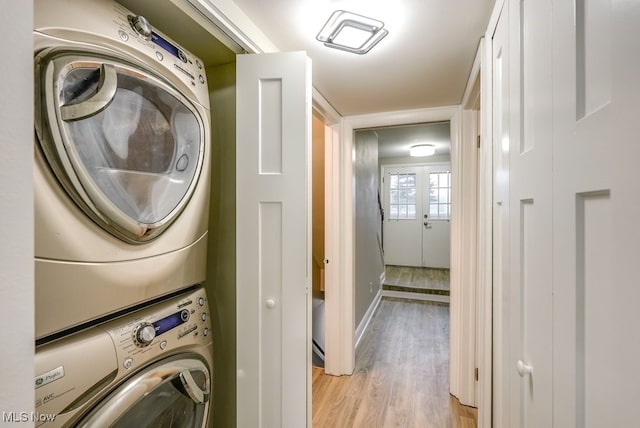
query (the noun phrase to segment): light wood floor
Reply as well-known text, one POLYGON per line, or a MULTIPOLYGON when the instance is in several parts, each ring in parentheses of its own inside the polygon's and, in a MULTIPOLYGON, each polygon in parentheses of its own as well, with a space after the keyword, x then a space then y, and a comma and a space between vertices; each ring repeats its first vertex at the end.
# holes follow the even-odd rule
POLYGON ((380 428, 392 427, 419 428, 476 427, 476 409, 461 406, 458 401, 449 394, 449 306, 418 301, 383 298, 358 349, 354 375, 338 377, 325 375, 322 369, 313 369, 313 428, 353 427, 380 428))
POLYGON ((395 287, 408 287, 414 289, 428 289, 432 291, 444 291, 448 292, 450 288, 450 280, 449 269, 444 269, 400 266, 388 265, 385 268, 385 278, 384 285, 395 287))

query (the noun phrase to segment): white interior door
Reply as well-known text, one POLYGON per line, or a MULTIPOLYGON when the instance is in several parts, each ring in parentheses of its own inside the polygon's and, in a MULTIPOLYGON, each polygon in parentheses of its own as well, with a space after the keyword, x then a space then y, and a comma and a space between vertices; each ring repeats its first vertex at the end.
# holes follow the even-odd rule
POLYGON ((604 426, 617 427, 638 426, 638 418, 634 411, 640 401, 640 384, 635 368, 640 360, 640 317, 639 304, 640 252, 640 173, 639 162, 640 108, 640 9, 636 1, 599 1, 554 2, 553 34, 554 112, 553 194, 554 212, 554 254, 553 369, 554 426, 600 427, 604 426))
POLYGON ((640 230, 636 224, 640 214, 640 148, 638 144, 640 104, 640 57, 630 54, 640 49, 640 10, 634 3, 603 0, 568 2, 552 0, 529 2, 507 1, 493 38, 494 178, 494 311, 495 333, 494 426, 503 427, 622 427, 637 425, 637 417, 630 410, 640 401, 640 387, 632 369, 640 358, 639 311, 640 289, 637 285, 640 274, 640 230))
POLYGON ((511 3, 509 13, 501 17, 520 24, 520 43, 511 43, 509 47, 511 76, 516 76, 521 85, 510 84, 510 104, 517 107, 510 110, 509 120, 514 126, 509 133, 510 179, 510 275, 508 296, 510 304, 509 322, 510 352, 506 368, 510 373, 510 396, 514 407, 508 426, 535 427, 551 427, 553 402, 552 385, 553 290, 552 283, 552 268, 554 261, 552 246, 552 135, 553 129, 551 52, 552 32, 539 30, 551 27, 551 0, 541 0, 533 2, 511 3))
POLYGON ((385 211, 384 232, 384 257, 386 265, 415 266, 422 266, 422 229, 423 225, 422 212, 422 202, 423 188, 421 167, 415 166, 400 166, 396 167, 384 167, 383 171, 385 211))
POLYGON ((423 193, 422 204, 422 266, 432 268, 450 268, 451 234, 451 175, 448 164, 442 166, 428 166, 422 167, 422 189, 423 193))
POLYGON ((237 268, 237 426, 241 428, 272 427, 307 427, 310 411, 310 306, 311 232, 310 193, 311 93, 311 63, 304 52, 243 55, 237 56, 237 200, 236 204, 237 268))

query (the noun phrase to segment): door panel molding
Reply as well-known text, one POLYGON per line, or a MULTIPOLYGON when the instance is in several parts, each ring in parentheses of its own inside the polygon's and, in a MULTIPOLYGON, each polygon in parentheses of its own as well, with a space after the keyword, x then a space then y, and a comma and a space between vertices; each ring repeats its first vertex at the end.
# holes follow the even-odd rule
POLYGON ((311 262, 310 162, 311 156, 311 96, 310 61, 303 51, 276 54, 242 55, 237 56, 236 244, 237 403, 237 427, 305 426, 308 422, 310 411, 311 324, 311 286, 310 282, 311 262))

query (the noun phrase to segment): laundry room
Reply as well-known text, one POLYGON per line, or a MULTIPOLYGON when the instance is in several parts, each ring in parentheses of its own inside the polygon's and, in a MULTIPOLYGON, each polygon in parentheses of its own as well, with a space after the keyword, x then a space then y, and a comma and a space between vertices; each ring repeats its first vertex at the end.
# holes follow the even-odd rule
MULTIPOLYGON (((37 0, 28 5, 12 4, 4 28, 15 42, 9 51, 29 67, 3 81, 3 94, 17 95, 12 108, 2 111, 2 124, 14 123, 3 138, 32 142, 28 151, 23 144, 3 158, 2 211, 13 225, 2 229, 3 242, 17 242, 12 247, 2 246, 3 283, 16 282, 26 286, 1 290, 6 309, 0 319, 17 327, 2 330, 3 343, 15 343, 7 353, 7 361, 20 361, 20 370, 8 370, 6 380, 17 387, 0 390, 4 422, 33 421, 36 426, 205 427, 255 426, 257 418, 278 419, 287 416, 276 411, 286 405, 297 421, 307 418, 311 392, 311 302, 306 293, 311 255, 305 245, 311 241, 308 193, 312 103, 311 64, 304 52, 268 54, 279 51, 234 3, 187 0, 37 0), (237 180, 237 171, 257 168, 256 181, 237 180), (286 186, 256 183, 283 176, 286 186), (35 103, 21 104, 27 91, 35 103), (261 397, 270 397, 271 405, 260 404, 261 397), (14 218, 17 209, 26 215, 14 218)), ((314 109, 325 120, 340 117, 321 95, 313 93, 314 109)))
POLYGON ((30 419, 38 426, 146 426, 231 426, 235 420, 236 350, 235 175, 236 55, 246 51, 212 23, 189 1, 92 0, 88 1, 34 1, 33 6, 33 79, 35 88, 33 167, 33 244, 35 400, 34 413, 5 412, 4 423, 30 419))

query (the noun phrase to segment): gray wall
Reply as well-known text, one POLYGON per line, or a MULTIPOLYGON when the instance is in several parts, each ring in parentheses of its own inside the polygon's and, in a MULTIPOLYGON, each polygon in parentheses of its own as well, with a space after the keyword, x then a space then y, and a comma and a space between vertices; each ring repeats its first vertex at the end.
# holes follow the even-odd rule
POLYGON ((423 164, 440 163, 445 162, 450 163, 451 159, 450 155, 435 155, 437 156, 425 157, 406 157, 384 158, 379 159, 380 166, 387 165, 394 165, 417 164, 423 164))
POLYGON ((378 206, 379 172, 378 161, 378 137, 374 130, 355 131, 355 163, 354 167, 355 181, 355 208, 356 224, 355 229, 356 241, 355 250, 356 254, 355 291, 355 316, 356 326, 358 326, 374 299, 380 287, 380 277, 384 270, 384 266, 380 247, 381 219, 378 206))
POLYGON ((213 327, 214 357, 213 427, 236 427, 236 242, 235 227, 236 205, 236 136, 235 132, 236 116, 236 93, 235 89, 236 75, 235 63, 207 68, 207 73, 209 84, 212 121, 212 155, 211 194, 209 227, 207 279, 205 285, 210 303, 213 327))

